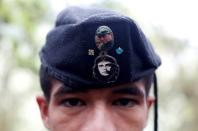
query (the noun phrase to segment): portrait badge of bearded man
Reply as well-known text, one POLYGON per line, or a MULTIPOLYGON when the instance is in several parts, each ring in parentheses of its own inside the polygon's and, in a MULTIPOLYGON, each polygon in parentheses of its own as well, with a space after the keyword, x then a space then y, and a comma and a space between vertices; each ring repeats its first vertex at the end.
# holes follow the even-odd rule
POLYGON ((95 39, 96 45, 100 51, 107 51, 109 50, 113 47, 114 43, 114 39, 112 31, 108 26, 100 26, 96 31, 95 39))

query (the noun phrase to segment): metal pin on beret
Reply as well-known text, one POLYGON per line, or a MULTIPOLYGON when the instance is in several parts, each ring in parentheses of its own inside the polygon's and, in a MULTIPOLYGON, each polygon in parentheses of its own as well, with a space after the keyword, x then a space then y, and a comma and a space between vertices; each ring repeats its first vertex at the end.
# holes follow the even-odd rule
POLYGON ((100 53, 98 57, 96 57, 93 68, 93 74, 94 78, 95 78, 100 81, 104 83, 109 83, 114 82, 117 80, 119 73, 119 65, 118 65, 116 60, 114 57, 107 55, 108 51, 111 50, 114 44, 113 32, 112 31, 108 26, 101 26, 97 28, 95 38, 96 45, 100 51, 100 53))
POLYGON ((91 8, 69 7, 61 12, 56 19, 55 27, 48 33, 45 44, 40 53, 41 63, 51 76, 63 82, 68 86, 72 88, 95 88, 106 87, 131 82, 143 77, 152 72, 154 72, 161 63, 160 59, 153 49, 152 46, 136 23, 132 19, 128 17, 109 10, 96 8, 91 8))
POLYGON ((114 42, 113 33, 111 29, 107 26, 100 26, 96 31, 95 39, 96 45, 97 46, 99 50, 103 51, 107 51, 111 49, 113 46, 114 42))

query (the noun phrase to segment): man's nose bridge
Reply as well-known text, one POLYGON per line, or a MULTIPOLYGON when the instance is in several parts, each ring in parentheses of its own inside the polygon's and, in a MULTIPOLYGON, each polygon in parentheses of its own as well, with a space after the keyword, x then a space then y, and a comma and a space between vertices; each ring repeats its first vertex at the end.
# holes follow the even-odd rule
POLYGON ((96 106, 90 116, 90 118, 88 124, 89 122, 89 127, 90 127, 89 129, 96 131, 116 131, 116 128, 114 122, 112 117, 111 119, 111 113, 105 105, 99 105, 101 106, 96 106))
POLYGON ((95 107, 93 111, 94 119, 93 117, 94 120, 104 122, 106 120, 111 119, 109 118, 108 118, 110 114, 109 113, 108 109, 105 104, 100 104, 100 103, 96 106, 95 107))

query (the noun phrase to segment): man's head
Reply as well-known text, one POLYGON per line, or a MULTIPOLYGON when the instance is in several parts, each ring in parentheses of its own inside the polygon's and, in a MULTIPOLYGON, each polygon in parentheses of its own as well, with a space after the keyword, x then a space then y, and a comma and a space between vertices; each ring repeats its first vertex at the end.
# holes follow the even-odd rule
POLYGON ((142 131, 146 124, 149 109, 154 101, 154 98, 148 95, 153 81, 155 70, 161 63, 159 58, 155 53, 151 45, 135 22, 128 17, 116 13, 108 10, 91 8, 85 8, 72 7, 63 11, 58 17, 54 29, 48 34, 46 43, 40 53, 41 60, 40 77, 41 87, 45 95, 37 97, 37 101, 40 108, 42 118, 45 125, 50 131, 110 131, 142 131))
POLYGON ((149 75, 142 79, 133 82, 115 86, 106 88, 90 89, 73 89, 67 86, 61 82, 46 75, 48 74, 40 74, 47 76, 41 80, 41 83, 46 86, 42 86, 45 96, 38 96, 37 99, 40 109, 42 118, 45 125, 50 131, 94 131, 142 131, 146 125, 149 110, 154 101, 154 98, 148 95, 153 79, 153 75, 149 75))

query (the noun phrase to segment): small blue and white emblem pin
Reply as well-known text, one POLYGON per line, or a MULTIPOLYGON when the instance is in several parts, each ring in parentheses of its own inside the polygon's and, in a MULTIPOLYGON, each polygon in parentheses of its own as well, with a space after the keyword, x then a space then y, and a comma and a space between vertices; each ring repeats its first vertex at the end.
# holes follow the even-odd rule
POLYGON ((116 53, 119 55, 123 53, 125 51, 120 47, 119 46, 116 50, 116 53))

